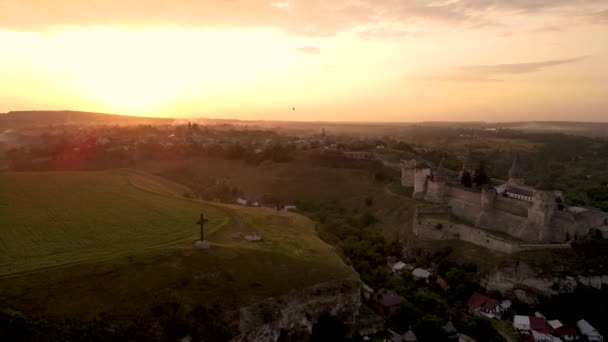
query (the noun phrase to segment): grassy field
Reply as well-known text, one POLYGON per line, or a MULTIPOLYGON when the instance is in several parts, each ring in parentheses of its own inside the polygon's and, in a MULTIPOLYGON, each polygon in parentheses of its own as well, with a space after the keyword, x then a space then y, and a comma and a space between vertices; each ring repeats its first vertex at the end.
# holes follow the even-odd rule
POLYGON ((312 222, 300 215, 191 200, 176 197, 184 189, 175 183, 129 170, 98 172, 24 173, 0 173, 0 303, 28 312, 61 315, 72 313, 95 315, 101 312, 130 312, 159 301, 180 298, 201 303, 209 302, 223 305, 233 309, 238 305, 330 280, 357 276, 340 259, 331 247, 317 239, 312 222), (193 250, 192 244, 198 237, 197 219, 201 209, 209 220, 206 237, 213 246, 208 250, 193 250), (243 236, 253 233, 263 236, 264 241, 256 243, 247 241, 243 236))

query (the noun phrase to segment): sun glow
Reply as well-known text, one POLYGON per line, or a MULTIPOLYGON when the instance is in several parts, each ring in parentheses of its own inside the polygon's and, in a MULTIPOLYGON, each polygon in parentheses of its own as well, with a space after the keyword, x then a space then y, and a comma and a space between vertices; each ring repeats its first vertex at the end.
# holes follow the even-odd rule
POLYGON ((294 68, 299 60, 282 35, 272 31, 256 30, 241 31, 233 30, 185 30, 167 29, 130 31, 104 28, 74 29, 67 28, 50 33, 27 36, 37 44, 22 44, 20 50, 13 51, 14 61, 20 61, 19 54, 27 56, 36 55, 39 51, 32 51, 30 46, 41 45, 46 48, 46 57, 30 60, 33 65, 27 72, 55 82, 55 86, 67 94, 75 96, 90 109, 135 114, 160 114, 172 110, 192 107, 192 102, 200 102, 207 108, 231 107, 239 99, 248 102, 270 102, 283 95, 278 87, 270 92, 260 92, 283 82, 296 82, 306 75, 306 68, 294 68))

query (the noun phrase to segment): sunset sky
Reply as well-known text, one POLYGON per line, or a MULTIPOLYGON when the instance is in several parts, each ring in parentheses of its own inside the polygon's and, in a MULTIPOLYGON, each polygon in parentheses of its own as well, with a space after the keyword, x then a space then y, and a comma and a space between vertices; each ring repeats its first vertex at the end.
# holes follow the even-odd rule
POLYGON ((496 121, 540 120, 608 121, 608 0, 184 0, 162 1, 140 0, 0 0, 0 112, 29 109, 69 109, 139 115, 252 119, 360 121, 456 121, 473 120, 496 121))

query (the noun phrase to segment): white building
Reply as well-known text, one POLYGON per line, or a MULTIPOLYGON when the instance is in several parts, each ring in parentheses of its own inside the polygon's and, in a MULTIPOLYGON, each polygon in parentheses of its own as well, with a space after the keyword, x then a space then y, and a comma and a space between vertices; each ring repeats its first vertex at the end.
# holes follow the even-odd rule
POLYGON ((392 268, 393 272, 398 273, 402 271, 402 270, 406 268, 406 264, 400 261, 398 261, 398 262, 392 265, 392 268))
POLYGON ((420 268, 417 268, 413 270, 412 274, 414 278, 419 279, 423 279, 428 280, 431 274, 430 272, 424 269, 420 268))
POLYGON ((516 330, 521 331, 527 331, 531 330, 529 316, 515 315, 513 319, 513 326, 516 330))
POLYGON ((601 334, 592 326, 585 320, 584 319, 577 322, 577 326, 580 331, 582 335, 586 336, 587 340, 590 342, 603 342, 603 338, 601 334))

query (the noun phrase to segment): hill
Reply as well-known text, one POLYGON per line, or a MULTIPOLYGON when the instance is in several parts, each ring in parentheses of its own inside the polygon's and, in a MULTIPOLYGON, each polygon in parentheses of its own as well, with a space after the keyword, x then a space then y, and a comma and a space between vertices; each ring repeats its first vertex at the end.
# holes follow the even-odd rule
POLYGON ((139 314, 166 301, 215 305, 232 311, 243 305, 298 289, 333 280, 356 278, 356 274, 342 262, 331 247, 317 238, 312 222, 300 215, 263 209, 247 208, 179 198, 183 187, 164 179, 129 170, 99 172, 27 173, 0 173, 0 279, 0 304, 27 313, 60 317, 67 315, 94 317, 100 313, 139 314), (206 237, 213 247, 208 250, 194 250, 191 245, 198 237, 197 218, 202 210, 209 220, 206 226, 206 237), (243 237, 254 233, 263 237, 263 242, 249 242, 243 237))
POLYGON ((77 125, 91 125, 95 124, 102 125, 126 125, 149 124, 167 124, 172 123, 175 119, 167 118, 159 118, 132 116, 90 112, 62 110, 64 111, 11 111, 5 114, 0 115, 0 123, 7 128, 15 128, 29 126, 41 126, 70 124, 77 125))

